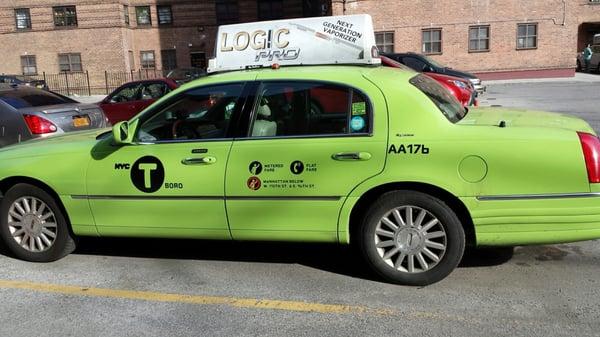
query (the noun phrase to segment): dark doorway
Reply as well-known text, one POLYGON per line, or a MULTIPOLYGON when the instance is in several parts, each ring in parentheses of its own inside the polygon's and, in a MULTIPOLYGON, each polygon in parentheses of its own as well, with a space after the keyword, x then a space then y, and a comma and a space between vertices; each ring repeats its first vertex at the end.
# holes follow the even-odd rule
POLYGON ((584 51, 583 50, 588 43, 593 45, 593 38, 595 34, 600 34, 600 21, 595 23, 583 23, 579 26, 578 33, 578 47, 578 52, 584 51))

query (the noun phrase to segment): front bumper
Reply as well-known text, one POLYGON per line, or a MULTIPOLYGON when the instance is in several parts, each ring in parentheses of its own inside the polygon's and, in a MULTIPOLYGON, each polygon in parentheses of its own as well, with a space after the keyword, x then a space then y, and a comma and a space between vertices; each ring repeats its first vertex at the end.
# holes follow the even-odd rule
POLYGON ((481 94, 483 94, 487 89, 485 85, 481 84, 474 84, 473 86, 476 91, 481 94))

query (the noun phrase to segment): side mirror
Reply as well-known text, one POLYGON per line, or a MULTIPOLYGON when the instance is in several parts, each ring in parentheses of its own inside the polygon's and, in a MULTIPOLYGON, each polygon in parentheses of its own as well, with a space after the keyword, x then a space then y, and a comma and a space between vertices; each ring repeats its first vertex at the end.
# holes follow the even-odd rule
POLYGON ((119 122, 114 125, 112 129, 113 138, 116 144, 121 145, 132 144, 138 122, 137 119, 132 122, 124 121, 119 122))

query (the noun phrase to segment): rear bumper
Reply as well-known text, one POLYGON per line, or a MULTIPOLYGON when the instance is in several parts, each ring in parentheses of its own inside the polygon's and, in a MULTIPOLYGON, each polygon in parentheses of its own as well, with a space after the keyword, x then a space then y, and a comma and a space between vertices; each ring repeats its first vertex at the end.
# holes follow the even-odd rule
POLYGON ((583 193, 579 194, 535 196, 519 196, 502 199, 493 199, 461 198, 469 210, 475 227, 476 241, 477 245, 487 246, 549 244, 590 240, 600 238, 600 194, 583 193))

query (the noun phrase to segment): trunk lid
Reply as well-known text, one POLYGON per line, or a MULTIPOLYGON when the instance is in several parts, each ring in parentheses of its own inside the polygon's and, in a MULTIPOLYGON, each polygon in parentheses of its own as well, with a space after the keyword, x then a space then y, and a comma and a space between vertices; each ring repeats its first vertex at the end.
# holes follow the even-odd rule
POLYGON ((502 122, 504 127, 528 127, 557 128, 589 133, 595 135, 595 131, 590 126, 587 122, 579 118, 569 115, 558 113, 528 110, 524 109, 516 109, 489 107, 470 107, 467 115, 456 124, 464 125, 500 126, 502 122))
POLYGON ((28 114, 37 115, 51 121, 58 127, 65 132, 102 128, 107 126, 105 117, 100 107, 94 104, 88 104, 74 103, 72 104, 64 104, 47 106, 22 108, 18 111, 23 114, 28 114))

